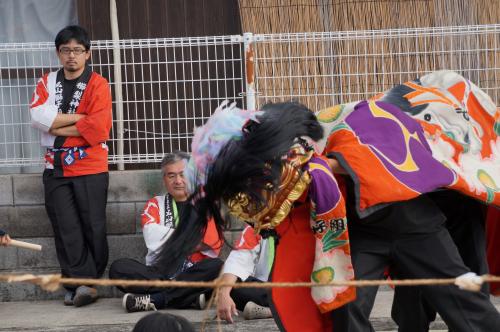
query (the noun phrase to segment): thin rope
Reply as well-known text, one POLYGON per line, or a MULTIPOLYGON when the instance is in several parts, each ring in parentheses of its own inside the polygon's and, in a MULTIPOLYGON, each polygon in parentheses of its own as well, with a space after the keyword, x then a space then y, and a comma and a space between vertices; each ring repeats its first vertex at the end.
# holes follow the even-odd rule
MULTIPOLYGON (((339 287, 344 286, 363 287, 389 285, 392 286, 419 286, 442 285, 452 285, 456 283, 457 278, 452 278, 440 279, 434 278, 428 279, 372 280, 332 281, 326 283, 304 282, 248 282, 240 283, 222 282, 217 280, 211 281, 187 281, 165 280, 141 280, 107 279, 73 278, 64 278, 57 274, 43 275, 39 275, 25 274, 21 275, 15 274, 0 274, 0 280, 11 283, 16 282, 22 282, 35 284, 48 291, 56 291, 60 285, 84 285, 107 286, 119 286, 123 287, 136 286, 149 286, 161 288, 165 287, 206 288, 219 288, 223 287, 242 288, 271 288, 320 287, 339 287)), ((486 275, 479 276, 483 282, 500 282, 500 276, 486 275)))
MULTIPOLYGON (((326 283, 300 282, 248 282, 240 283, 222 282, 220 278, 209 282, 196 281, 154 280, 135 280, 113 279, 66 278, 58 274, 41 275, 25 274, 0 274, 0 281, 11 283, 29 283, 37 285, 47 291, 56 291, 62 284, 69 285, 119 286, 125 287, 130 286, 151 286, 160 288, 164 287, 209 288, 214 288, 215 290, 209 300, 202 323, 201 332, 205 331, 206 327, 206 323, 210 320, 208 311, 217 301, 218 289, 222 287, 243 288, 263 288, 322 287, 333 287, 347 286, 362 287, 388 285, 395 286, 415 286, 438 285, 450 285, 457 284, 461 277, 442 279, 416 279, 394 280, 363 280, 341 281, 334 281, 326 283)), ((482 282, 500 282, 500 276, 486 275, 476 277, 482 282)), ((217 329, 218 332, 222 332, 221 319, 216 315, 217 329)), ((477 286, 470 288, 477 291, 481 286, 477 286)))

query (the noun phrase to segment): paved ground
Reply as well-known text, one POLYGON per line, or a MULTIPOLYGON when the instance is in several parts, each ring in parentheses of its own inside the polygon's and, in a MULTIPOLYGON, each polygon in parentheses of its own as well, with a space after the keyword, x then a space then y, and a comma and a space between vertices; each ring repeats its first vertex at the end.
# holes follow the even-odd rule
MULTIPOLYGON (((117 298, 101 299, 93 305, 80 308, 66 307, 59 301, 19 302, 0 302, 0 316, 1 322, 0 331, 19 331, 32 332, 36 331, 53 332, 88 332, 98 331, 107 332, 130 331, 134 325, 146 312, 128 314, 121 308, 121 299, 117 298)), ((392 291, 383 291, 378 294, 372 317, 372 321, 376 331, 395 331, 396 327, 390 318, 390 305, 392 301, 392 291)), ((258 331, 279 331, 272 319, 246 321, 238 317, 235 324, 221 323, 222 331, 237 331, 241 332, 258 331)), ((218 331, 217 323, 214 319, 215 315, 214 310, 201 311, 197 310, 169 310, 169 312, 184 316, 194 324, 197 330, 202 330, 203 320, 207 321, 204 331, 218 331)), ((433 331, 447 330, 445 325, 440 319, 432 325, 433 331)), ((497 308, 500 309, 500 299, 496 298, 494 302, 497 308)))

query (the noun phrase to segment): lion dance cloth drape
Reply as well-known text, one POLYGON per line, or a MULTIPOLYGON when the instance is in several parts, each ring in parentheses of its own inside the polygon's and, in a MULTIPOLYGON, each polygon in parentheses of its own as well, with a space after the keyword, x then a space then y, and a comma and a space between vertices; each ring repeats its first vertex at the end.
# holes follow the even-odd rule
POLYGON ((368 100, 331 107, 316 113, 325 130, 325 138, 317 148, 327 155, 334 155, 353 178, 356 186, 357 211, 363 217, 388 203, 410 199, 422 194, 442 188, 452 189, 491 205, 488 220, 488 242, 489 262, 492 273, 500 272, 500 263, 493 253, 495 248, 499 248, 500 194, 500 113, 489 96, 467 79, 452 71, 438 71, 395 87, 368 100))

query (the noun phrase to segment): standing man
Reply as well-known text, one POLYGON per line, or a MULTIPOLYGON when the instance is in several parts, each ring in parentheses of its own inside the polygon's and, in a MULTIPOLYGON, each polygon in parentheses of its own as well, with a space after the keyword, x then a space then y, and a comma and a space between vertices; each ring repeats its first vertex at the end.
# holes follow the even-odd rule
MULTIPOLYGON (((30 111, 32 126, 41 131, 41 145, 47 148, 45 156, 45 170, 43 176, 46 210, 53 228, 57 254, 63 277, 100 278, 104 272, 108 259, 108 247, 106 235, 106 208, 109 177, 108 170, 108 148, 105 142, 109 137, 111 126, 112 109, 110 89, 107 80, 93 71, 85 64, 90 57, 90 41, 87 33, 81 26, 68 26, 58 33, 55 40, 56 52, 63 69, 46 74, 40 79, 34 93, 30 111)), ((84 306, 97 300, 97 289, 83 285, 78 287, 66 285, 65 305, 84 306)))
MULTIPOLYGON (((172 254, 163 250, 164 244, 173 237, 175 232, 182 232, 182 224, 189 221, 185 216, 195 212, 189 201, 184 174, 184 170, 190 154, 179 151, 165 155, 161 163, 161 167, 166 194, 153 197, 146 203, 141 218, 141 225, 146 246, 148 250, 145 260, 145 264, 129 258, 122 258, 115 261, 110 266, 109 275, 111 279, 168 280, 189 281, 211 281, 217 278, 223 263, 218 257, 223 244, 222 238, 218 232, 213 221, 209 220, 201 241, 192 252, 182 258, 181 265, 172 269, 163 263, 164 257, 172 254)), ((193 305, 203 310, 206 296, 211 290, 203 288, 177 288, 135 287, 117 287, 126 293, 123 298, 122 305, 127 312, 133 312, 163 309, 167 307, 182 308, 187 308, 193 305)))

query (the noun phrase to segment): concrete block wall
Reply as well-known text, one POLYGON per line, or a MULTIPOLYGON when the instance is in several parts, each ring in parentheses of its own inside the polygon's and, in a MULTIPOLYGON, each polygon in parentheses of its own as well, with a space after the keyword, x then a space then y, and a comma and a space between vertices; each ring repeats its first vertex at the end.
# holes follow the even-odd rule
MULTIPOLYGON (((11 174, 9 175, 0 175, 0 228, 6 231, 14 238, 42 245, 44 250, 38 252, 12 247, 0 247, 0 273, 30 273, 39 274, 60 272, 55 251, 52 228, 44 207, 44 194, 41 174, 11 174)), ((140 171, 116 171, 110 172, 110 180, 107 209, 107 227, 110 252, 109 263, 119 258, 128 257, 142 261, 147 251, 142 236, 140 226, 140 215, 146 201, 150 198, 161 193, 163 189, 160 172, 152 170, 142 170, 140 171)), ((14 284, 0 283, 0 301, 13 301, 55 299, 61 298, 64 292, 60 290, 53 293, 48 293, 35 286, 27 284, 14 284)), ((113 287, 100 288, 101 295, 110 297, 121 295, 113 287)), ((242 226, 225 233, 227 241, 233 242, 242 226)), ((227 255, 229 248, 225 247, 223 256, 227 255)))

